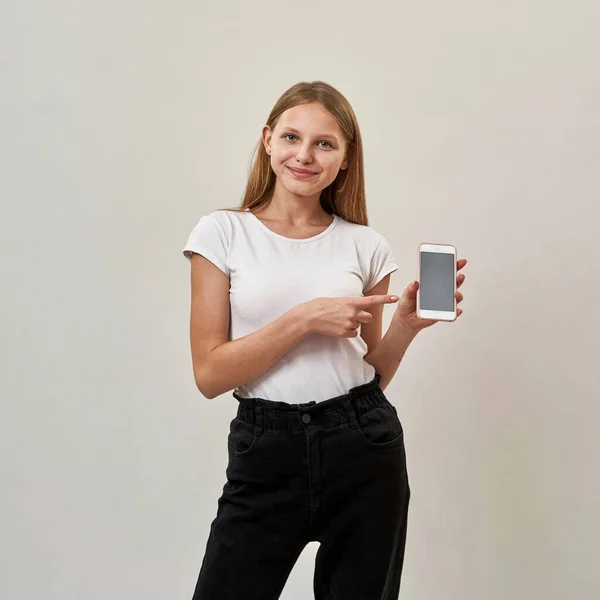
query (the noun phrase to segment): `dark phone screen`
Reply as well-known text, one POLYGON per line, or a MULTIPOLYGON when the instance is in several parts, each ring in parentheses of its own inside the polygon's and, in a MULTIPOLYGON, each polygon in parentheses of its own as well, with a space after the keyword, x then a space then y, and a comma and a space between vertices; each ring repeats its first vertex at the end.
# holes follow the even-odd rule
POLYGON ((454 312, 454 254, 439 253, 431 252, 421 252, 420 293, 420 308, 425 310, 454 312))

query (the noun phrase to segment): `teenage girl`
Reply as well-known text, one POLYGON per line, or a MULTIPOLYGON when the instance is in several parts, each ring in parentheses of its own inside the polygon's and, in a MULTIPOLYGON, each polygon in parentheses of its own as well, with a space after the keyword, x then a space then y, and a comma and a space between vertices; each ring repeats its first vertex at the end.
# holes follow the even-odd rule
POLYGON ((323 82, 299 83, 280 96, 265 124, 240 208, 218 210, 201 218, 192 232, 183 252, 191 261, 191 347, 195 382, 201 393, 209 400, 232 390, 239 405, 228 436, 229 459, 224 488, 211 529, 193 600, 277 600, 292 569, 307 542, 319 541, 313 582, 316 600, 389 600, 398 598, 406 538, 409 491, 403 433, 396 409, 383 394, 407 349, 419 331, 436 323, 416 317, 417 282, 410 283, 400 298, 388 294, 390 274, 398 268, 387 240, 368 225, 364 186, 362 139, 353 109, 340 92, 323 82), (382 306, 398 303, 389 328, 382 340, 382 306))

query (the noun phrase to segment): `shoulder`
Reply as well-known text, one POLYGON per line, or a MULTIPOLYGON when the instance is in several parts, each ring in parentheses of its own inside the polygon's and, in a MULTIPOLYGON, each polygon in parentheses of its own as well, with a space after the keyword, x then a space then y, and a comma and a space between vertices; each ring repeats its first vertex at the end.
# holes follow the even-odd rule
POLYGON ((203 216, 224 227, 240 221, 241 219, 245 218, 246 214, 244 211, 238 211, 231 209, 217 209, 203 216))
POLYGON ((238 211, 231 209, 218 209, 201 216, 196 227, 205 229, 208 228, 217 232, 226 238, 229 239, 242 220, 248 216, 244 211, 238 211))
POLYGON ((207 215, 210 216, 220 223, 224 223, 228 222, 237 221, 246 217, 248 213, 247 211, 232 209, 225 208, 223 209, 217 209, 207 215))
POLYGON ((352 238, 360 245, 374 250, 381 242, 385 240, 384 236, 372 227, 367 225, 363 225, 347 221, 341 217, 338 216, 338 225, 339 229, 343 234, 352 238))
POLYGON ((191 257, 191 253, 204 254, 211 253, 211 255, 220 257, 219 265, 223 266, 232 241, 235 237, 239 221, 247 215, 228 209, 219 209, 202 215, 196 223, 188 238, 184 251, 185 256, 191 257))

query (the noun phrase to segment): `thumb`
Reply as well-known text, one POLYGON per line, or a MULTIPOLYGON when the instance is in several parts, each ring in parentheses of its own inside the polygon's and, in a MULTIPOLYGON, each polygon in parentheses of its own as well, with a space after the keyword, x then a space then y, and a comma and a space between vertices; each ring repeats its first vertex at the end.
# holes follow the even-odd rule
POLYGON ((416 297, 416 294, 419 287, 419 282, 417 281, 412 281, 414 282, 409 283, 405 290, 403 295, 411 299, 416 297))

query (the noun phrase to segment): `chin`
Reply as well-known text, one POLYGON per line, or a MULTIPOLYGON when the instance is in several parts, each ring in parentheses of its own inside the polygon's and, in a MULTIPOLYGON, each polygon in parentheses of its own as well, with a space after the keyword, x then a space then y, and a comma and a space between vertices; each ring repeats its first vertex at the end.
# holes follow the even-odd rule
POLYGON ((290 186, 285 185, 284 187, 288 192, 298 196, 312 197, 316 194, 321 193, 322 189, 311 186, 304 186, 300 185, 290 186))

